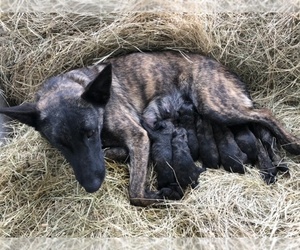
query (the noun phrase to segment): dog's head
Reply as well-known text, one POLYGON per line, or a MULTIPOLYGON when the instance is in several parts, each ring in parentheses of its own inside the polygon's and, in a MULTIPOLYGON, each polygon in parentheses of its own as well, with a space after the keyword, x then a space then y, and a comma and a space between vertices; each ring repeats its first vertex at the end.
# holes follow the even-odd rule
POLYGON ((110 97, 110 93, 112 78, 111 65, 107 65, 96 78, 83 86, 65 75, 54 77, 46 81, 43 88, 38 94, 37 103, 27 103, 17 106, 0 109, 0 113, 3 113, 12 118, 33 127, 43 135, 54 147, 58 148, 72 166, 77 180, 83 186, 87 192, 95 192, 100 188, 105 176, 105 166, 100 135, 103 125, 103 120, 105 107, 110 97))

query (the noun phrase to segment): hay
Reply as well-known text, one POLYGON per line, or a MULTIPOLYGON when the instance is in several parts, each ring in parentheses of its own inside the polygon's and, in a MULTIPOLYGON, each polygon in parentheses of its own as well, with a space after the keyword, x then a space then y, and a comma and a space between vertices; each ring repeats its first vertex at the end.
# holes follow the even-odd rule
MULTIPOLYGON (((7 145, 1 148, 0 157, 1 172, 0 183, 0 236, 7 237, 29 236, 34 237, 57 237, 61 236, 82 237, 136 237, 140 236, 155 237, 284 237, 300 236, 300 192, 299 186, 300 170, 299 157, 287 155, 285 159, 288 163, 291 170, 291 177, 287 178, 280 176, 276 184, 268 186, 263 183, 256 169, 250 169, 245 175, 231 174, 221 170, 209 170, 201 176, 199 188, 187 193, 183 200, 145 208, 129 206, 128 195, 128 166, 107 162, 107 177, 101 189, 94 194, 87 194, 77 183, 69 166, 59 153, 45 142, 38 133, 24 125, 14 123, 11 127, 15 130, 7 145)), ((53 75, 96 62, 106 57, 141 50, 153 51, 169 49, 198 52, 212 56, 238 73, 247 84, 256 103, 271 109, 287 128, 300 137, 300 53, 300 30, 299 13, 222 13, 178 12, 182 9, 187 10, 188 6, 179 3, 171 8, 172 12, 154 12, 135 1, 131 1, 129 6, 118 6, 118 12, 104 13, 100 16, 72 14, 35 12, 19 13, 2 13, 1 22, 1 80, 5 92, 11 102, 16 104, 33 99, 34 94, 44 79, 53 75)), ((170 2, 164 1, 166 6, 171 6, 170 2)))

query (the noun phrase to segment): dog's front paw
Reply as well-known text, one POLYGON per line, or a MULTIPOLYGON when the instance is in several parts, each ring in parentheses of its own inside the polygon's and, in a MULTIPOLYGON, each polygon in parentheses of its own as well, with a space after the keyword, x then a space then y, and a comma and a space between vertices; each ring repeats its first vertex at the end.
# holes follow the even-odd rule
POLYGON ((131 195, 130 200, 131 205, 139 206, 144 207, 157 203, 166 201, 164 197, 160 191, 145 191, 143 195, 142 196, 138 195, 131 195))
POLYGON ((165 187, 161 189, 158 191, 146 191, 143 196, 143 197, 132 196, 130 197, 130 201, 131 205, 139 206, 144 207, 157 203, 164 202, 166 199, 171 200, 179 200, 183 197, 183 193, 180 187, 170 186, 169 187, 165 187))

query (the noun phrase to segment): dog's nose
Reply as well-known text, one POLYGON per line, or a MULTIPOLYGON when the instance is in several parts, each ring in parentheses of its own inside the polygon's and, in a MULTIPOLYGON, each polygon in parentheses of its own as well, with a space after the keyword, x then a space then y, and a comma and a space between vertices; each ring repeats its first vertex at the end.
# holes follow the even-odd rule
POLYGON ((86 191, 86 192, 91 193, 98 191, 101 186, 102 182, 102 180, 98 178, 95 178, 87 182, 82 185, 86 191))

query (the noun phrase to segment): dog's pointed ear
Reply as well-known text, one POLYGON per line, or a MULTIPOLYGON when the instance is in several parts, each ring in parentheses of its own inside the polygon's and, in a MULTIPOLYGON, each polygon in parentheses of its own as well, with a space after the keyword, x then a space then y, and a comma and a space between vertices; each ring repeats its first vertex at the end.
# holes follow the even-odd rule
POLYGON ((36 106, 36 104, 32 103, 25 103, 23 104, 18 106, 14 106, 10 107, 0 108, 0 113, 2 113, 13 119, 15 119, 27 125, 37 128, 37 124, 40 114, 36 106))
POLYGON ((85 89, 85 90, 81 96, 82 98, 88 102, 92 103, 92 104, 101 106, 106 105, 110 97, 110 92, 112 81, 112 68, 111 64, 108 64, 93 81, 89 83, 85 89))

